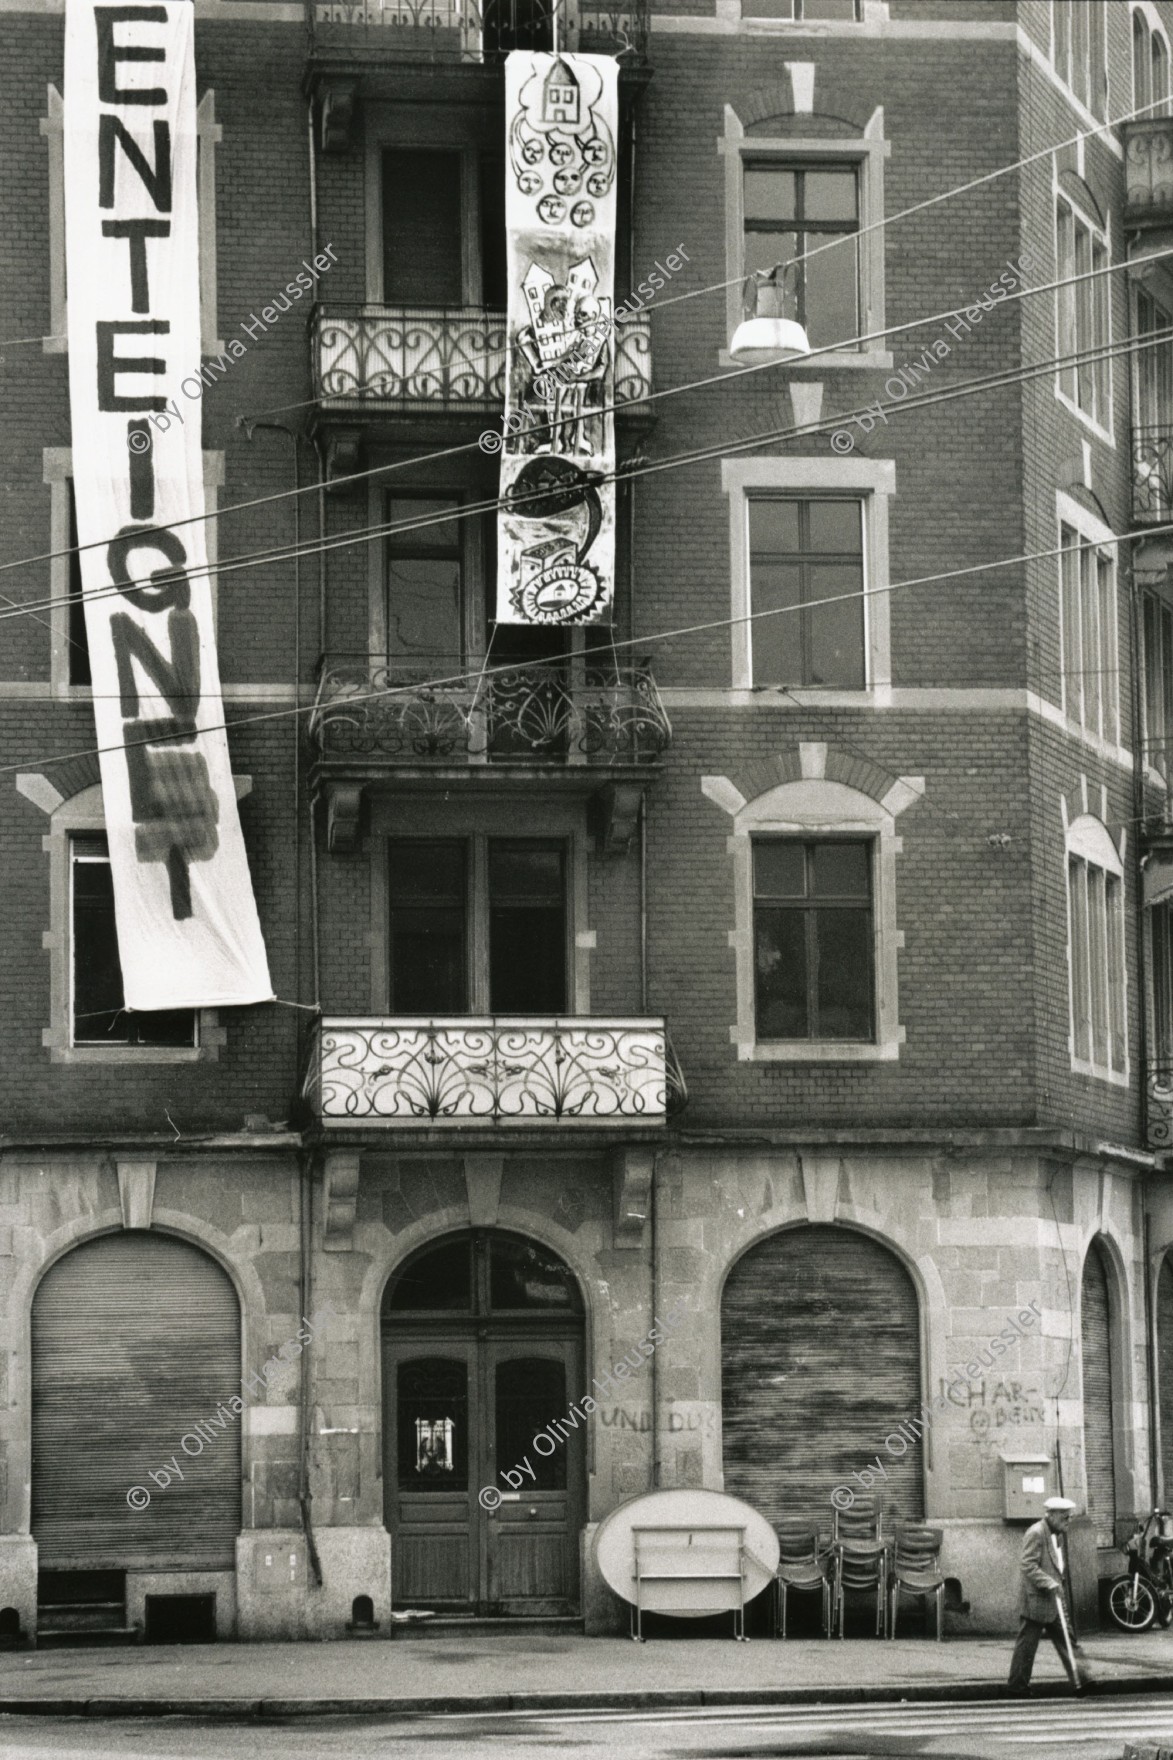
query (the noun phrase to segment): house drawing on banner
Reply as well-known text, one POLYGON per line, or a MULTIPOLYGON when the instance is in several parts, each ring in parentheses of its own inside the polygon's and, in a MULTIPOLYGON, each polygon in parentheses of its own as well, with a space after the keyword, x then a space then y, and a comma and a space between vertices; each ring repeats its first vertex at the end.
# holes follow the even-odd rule
POLYGON ((578 80, 564 60, 558 58, 551 67, 544 82, 542 119, 545 124, 559 124, 575 127, 580 125, 581 95, 578 80))

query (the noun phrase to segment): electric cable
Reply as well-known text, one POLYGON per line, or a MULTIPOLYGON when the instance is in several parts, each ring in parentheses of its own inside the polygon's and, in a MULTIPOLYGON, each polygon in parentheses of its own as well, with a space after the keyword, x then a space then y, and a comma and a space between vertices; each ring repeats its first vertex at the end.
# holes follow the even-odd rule
MULTIPOLYGON (((799 605, 786 605, 623 639, 612 644, 615 650, 642 647, 716 629, 722 629, 850 600, 867 599, 911 587, 931 585, 1037 561, 1046 560, 1070 551, 1072 546, 1061 545, 1044 551, 1024 553, 886 584, 863 592, 831 595, 799 605)), ((146 746, 157 747, 191 738, 184 729, 175 734, 84 748, 76 751, 0 765, 1 774, 146 746)), ((463 685, 474 673, 465 669, 452 675, 364 692, 348 693, 337 705, 348 709, 363 702, 415 695, 421 690, 463 685)), ((197 730, 198 735, 264 723, 304 714, 313 714, 321 707, 317 701, 210 724, 197 730)), ((1139 534, 1126 533, 1095 541, 1087 546, 1100 549, 1131 541, 1139 534)), ((518 671, 513 663, 485 669, 484 678, 518 671)), ((1145 527, 1143 536, 1158 536, 1173 532, 1173 522, 1162 526, 1145 527)))
MULTIPOLYGON (((318 539, 294 551, 287 544, 222 560, 195 575, 222 576, 244 569, 285 562, 297 556, 316 556, 388 536, 395 536, 500 510, 503 503, 500 497, 464 504, 454 512, 449 510, 404 522, 383 522, 318 539)), ((1091 363, 1170 344, 1167 333, 1154 333, 1146 337, 1130 337, 1106 347, 1081 351, 1024 367, 1009 368, 893 404, 893 413, 923 409, 964 397, 1024 384, 1070 365, 1091 363)), ((599 482, 623 482, 692 464, 724 458, 760 445, 798 439, 840 428, 854 418, 852 412, 839 412, 834 418, 738 437, 725 437, 693 450, 600 474, 599 482)), ((16 605, 0 612, 0 622, 52 607, 61 602, 51 597, 16 605)), ((157 587, 185 578, 183 573, 164 569, 153 572, 150 583, 157 587)), ((81 600, 93 602, 120 594, 118 586, 84 593, 81 600)), ((513 508, 542 496, 542 490, 509 502, 513 508)), ((858 413, 867 414, 871 406, 863 405, 858 413)))

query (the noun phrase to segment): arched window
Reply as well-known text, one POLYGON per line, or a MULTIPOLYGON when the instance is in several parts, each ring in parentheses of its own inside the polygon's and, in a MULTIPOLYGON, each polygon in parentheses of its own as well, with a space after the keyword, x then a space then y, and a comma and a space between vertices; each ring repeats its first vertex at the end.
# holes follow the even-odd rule
POLYGON ((1168 44, 1161 30, 1142 7, 1136 6, 1132 18, 1132 82, 1133 108, 1142 112, 1140 120, 1170 115, 1170 61, 1168 44))
POLYGON ((1086 813, 1072 822, 1067 831, 1067 877, 1071 1019, 1070 1051, 1073 1070, 1124 1083, 1128 1077, 1123 864, 1119 853, 1102 821, 1086 813))

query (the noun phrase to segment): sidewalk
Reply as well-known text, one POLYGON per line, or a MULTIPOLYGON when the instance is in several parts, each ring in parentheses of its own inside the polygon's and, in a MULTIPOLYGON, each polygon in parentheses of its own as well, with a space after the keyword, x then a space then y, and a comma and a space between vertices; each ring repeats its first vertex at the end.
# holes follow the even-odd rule
MULTIPOLYGON (((656 1639, 639 1646, 626 1639, 472 1633, 434 1638, 0 1653, 0 1713, 108 1717, 166 1715, 249 1717, 336 1714, 399 1716, 443 1713, 611 1707, 858 1702, 862 1700, 997 1698, 1003 1694, 1012 1643, 1007 1637, 947 1641, 771 1640, 656 1639)), ((1102 1693, 1173 1692, 1172 1631, 1133 1635, 1100 1633, 1084 1645, 1102 1693)), ((1050 1646, 1043 1646, 1034 1671, 1040 1693, 1069 1691, 1050 1646)))

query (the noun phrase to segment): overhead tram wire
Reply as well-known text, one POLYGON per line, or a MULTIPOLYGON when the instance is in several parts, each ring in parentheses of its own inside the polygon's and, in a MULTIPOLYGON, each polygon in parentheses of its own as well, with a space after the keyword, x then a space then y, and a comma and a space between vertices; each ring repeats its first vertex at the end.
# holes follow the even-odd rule
MULTIPOLYGON (((864 600, 911 587, 923 587, 1054 558, 1076 549, 1093 548, 1102 550, 1132 540, 1139 535, 1150 537, 1173 534, 1173 522, 1145 527, 1142 534, 1129 532, 1075 546, 1061 545, 1046 550, 1019 554, 870 588, 862 596, 864 600)), ((611 644, 614 651, 652 645, 718 629, 724 629, 861 598, 857 592, 847 592, 796 605, 783 606, 622 639, 611 644)), ((189 737, 182 729, 177 735, 97 746, 0 765, 0 775, 148 746, 157 747, 189 737)), ((475 673, 465 670, 452 675, 346 695, 346 708, 370 701, 385 701, 445 686, 466 684, 475 673)), ((210 724, 197 730, 200 734, 233 730, 314 712, 316 704, 300 704, 210 724)), ((505 664, 485 670, 484 677, 517 672, 516 664, 505 664)))
MULTIPOLYGON (((737 381, 751 375, 782 368, 805 367, 825 354, 837 354, 857 346, 961 318, 976 302, 843 339, 811 351, 797 360, 758 362, 650 393, 639 400, 642 405, 737 381)), ((1141 264, 1164 261, 1173 256, 1173 248, 1120 263, 1109 263, 1103 267, 1010 293, 994 303, 997 307, 1008 306, 1024 298, 1045 294, 1125 270, 1132 271, 1141 264)), ((398 470, 412 469, 468 451, 481 450, 479 440, 377 466, 336 479, 333 487, 347 486, 398 470)), ((298 489, 287 490, 168 522, 169 531, 281 501, 299 494, 317 493, 318 484, 308 484, 298 489)), ((0 563, 0 574, 108 545, 108 538, 0 563)), ((592 414, 599 416, 620 412, 627 407, 626 402, 607 405, 592 414)), ((552 424, 540 422, 530 424, 523 432, 537 434, 552 424)), ((10 605, 16 603, 2 595, 10 605)), ((993 315, 993 305, 986 315, 993 315)))
MULTIPOLYGON (((314 540, 298 548, 285 545, 220 561, 205 572, 217 576, 321 554, 496 511, 504 504, 498 496, 465 505, 455 512, 438 513, 405 522, 386 522, 314 540)), ((1131 337, 1105 348, 1082 351, 980 377, 892 404, 890 413, 909 412, 1030 382, 1075 364, 1093 363, 1139 353, 1148 348, 1169 345, 1166 332, 1143 337, 1131 337)), ((803 438, 840 428, 852 418, 852 412, 843 412, 811 424, 765 430, 748 436, 719 438, 695 449, 600 476, 599 481, 620 483, 669 470, 725 458, 761 445, 803 438)), ((49 608, 60 601, 46 599, 0 611, 0 622, 49 608)), ((182 578, 178 572, 158 569, 147 584, 159 587, 182 578)), ((93 602, 120 595, 121 589, 114 586, 83 595, 85 600, 93 602)), ((514 509, 528 499, 541 499, 542 490, 510 502, 514 509)))

